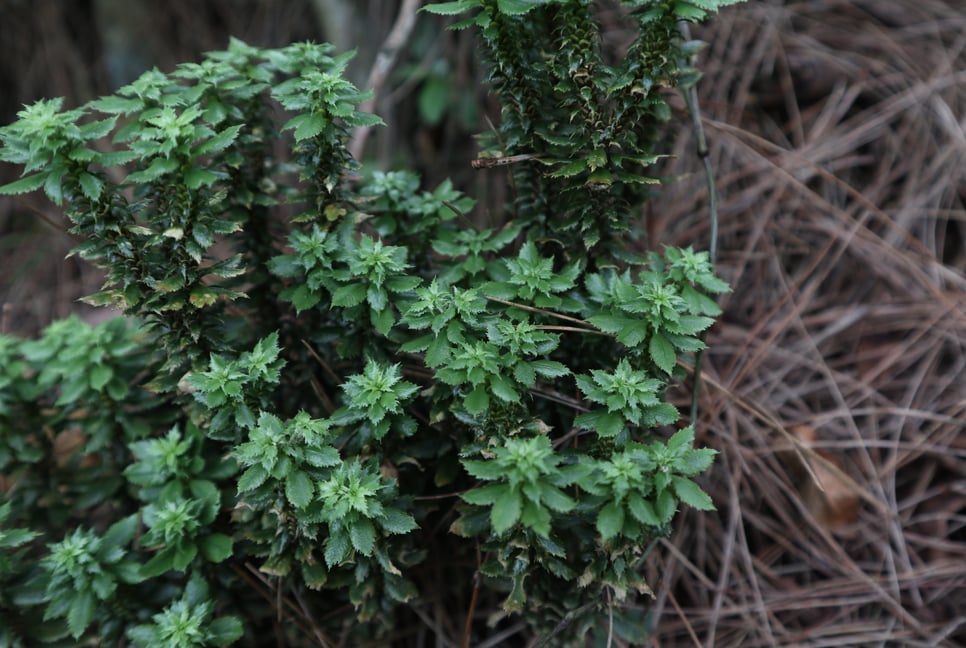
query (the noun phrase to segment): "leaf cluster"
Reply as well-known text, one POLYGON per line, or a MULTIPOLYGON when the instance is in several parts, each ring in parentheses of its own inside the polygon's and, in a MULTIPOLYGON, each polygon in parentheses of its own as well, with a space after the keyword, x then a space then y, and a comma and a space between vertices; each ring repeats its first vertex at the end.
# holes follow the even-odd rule
POLYGON ((619 239, 632 228, 628 208, 650 194, 651 186, 662 181, 647 170, 661 157, 656 148, 671 113, 662 90, 696 81, 699 75, 687 64, 695 44, 683 42, 678 35, 678 21, 700 21, 718 9, 740 0, 638 0, 627 2, 626 27, 637 35, 624 57, 614 57, 601 39, 601 25, 606 19, 584 0, 458 0, 429 4, 424 10, 444 16, 465 16, 453 28, 475 27, 481 33, 492 85, 503 101, 499 136, 483 154, 492 157, 523 154, 534 156, 534 163, 514 165, 515 185, 521 189, 516 208, 528 225, 539 227, 543 236, 563 242, 564 249, 587 248, 592 260, 598 253, 606 257, 620 248, 619 239), (599 245, 609 250, 593 250, 599 245))
POLYGON ((154 646, 176 646, 188 648, 229 645, 243 636, 243 627, 241 621, 235 616, 213 617, 214 610, 207 583, 197 576, 189 580, 181 597, 151 617, 151 623, 134 626, 126 633, 133 645, 143 648, 150 648, 154 646))

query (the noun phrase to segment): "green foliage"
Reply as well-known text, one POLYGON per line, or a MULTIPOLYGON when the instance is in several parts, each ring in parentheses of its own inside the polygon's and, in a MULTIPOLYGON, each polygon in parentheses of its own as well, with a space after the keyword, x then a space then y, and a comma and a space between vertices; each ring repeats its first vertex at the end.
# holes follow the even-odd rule
POLYGON ((142 545, 161 547, 152 559, 141 567, 141 574, 147 577, 159 576, 172 569, 184 572, 200 553, 203 558, 211 562, 220 562, 231 555, 232 539, 224 534, 206 532, 207 528, 215 519, 218 513, 220 493, 211 482, 196 481, 191 484, 190 495, 175 496, 169 491, 163 492, 159 499, 146 505, 142 511, 142 519, 148 530, 141 538, 142 545))
MULTIPOLYGON (((29 544, 37 538, 40 534, 25 528, 14 528, 8 521, 12 513, 12 504, 8 502, 0 505, 0 610, 13 609, 15 602, 14 592, 17 585, 24 576, 29 562, 28 555, 30 550, 29 544)), ((14 645, 14 633, 3 623, 0 627, 0 645, 14 645)))
POLYGON ((228 645, 238 640, 243 635, 243 627, 239 618, 231 616, 212 619, 213 603, 209 597, 209 589, 205 581, 197 576, 193 576, 187 583, 183 596, 152 617, 153 623, 138 625, 128 630, 127 635, 135 646, 146 648, 161 646, 195 647, 228 645))
POLYGON ((692 449, 694 430, 687 427, 673 435, 666 445, 658 442, 647 444, 629 442, 623 451, 597 463, 593 472, 579 483, 590 493, 604 497, 607 502, 599 511, 596 526, 603 540, 609 540, 618 534, 632 539, 639 537, 645 527, 662 527, 671 522, 678 500, 700 510, 714 509, 711 500, 694 482, 687 478, 707 469, 711 464, 715 451, 708 449, 692 449))
POLYGON ((392 426, 396 432, 404 436, 410 434, 415 430, 416 424, 412 418, 403 414, 401 405, 412 397, 419 389, 415 384, 402 380, 400 364, 384 367, 369 359, 362 374, 351 376, 343 386, 347 404, 344 408, 334 413, 332 417, 342 425, 363 422, 363 427, 359 432, 368 431, 377 442, 386 435, 392 426))
POLYGON ((195 399, 206 407, 206 413, 202 417, 207 418, 207 434, 211 437, 227 440, 237 440, 242 429, 254 427, 255 421, 254 412, 269 405, 271 390, 279 381, 284 361, 279 358, 278 334, 274 332, 256 343, 252 351, 243 353, 236 359, 230 359, 214 353, 210 356, 207 370, 186 374, 182 382, 186 389, 193 392, 195 399))
POLYGON ((59 542, 48 545, 49 553, 40 563, 41 577, 45 582, 44 600, 47 604, 44 613, 44 620, 65 619, 68 633, 75 639, 79 638, 98 616, 101 623, 109 623, 104 606, 115 597, 118 583, 133 583, 141 579, 137 563, 129 560, 123 547, 131 542, 136 530, 137 518, 132 516, 115 523, 102 537, 89 530, 78 528, 59 542))
POLYGON ((597 410, 579 415, 574 422, 574 426, 596 430, 599 435, 606 437, 614 437, 623 431, 626 424, 641 425, 648 427, 673 423, 678 416, 674 407, 661 401, 658 394, 663 384, 657 379, 651 378, 647 372, 633 369, 626 359, 621 359, 612 373, 602 370, 593 370, 590 375, 576 375, 577 385, 587 400, 606 406, 607 411, 597 410))
POLYGON ((667 533, 681 503, 703 511, 714 507, 695 479, 713 460, 663 395, 686 355, 703 349, 702 335, 721 312, 712 297, 727 290, 704 252, 669 247, 642 255, 629 250, 668 112, 660 89, 692 78, 674 25, 731 2, 628 2, 627 25, 639 36, 621 61, 605 57, 594 8, 582 0, 461 0, 428 7, 442 16, 476 12, 457 25, 481 30, 493 88, 504 102, 499 154, 533 156, 513 169, 517 194, 502 223, 482 230, 467 217, 475 203, 446 181, 427 191, 411 171, 377 172, 361 179, 345 145, 350 128, 381 123, 355 106, 366 97, 341 76, 350 57, 307 42, 267 51, 233 40, 227 49, 167 75, 152 70, 117 93, 68 111, 59 99, 37 102, 0 130, 0 159, 23 166, 23 178, 0 188, 6 194, 42 190, 65 211, 82 242, 75 251, 106 270, 106 285, 88 301, 122 308, 126 315, 92 328, 73 318, 52 324, 37 341, 0 337, 0 644, 44 642, 188 646, 257 644, 266 632, 281 632, 293 646, 313 643, 306 626, 357 643, 385 641, 401 606, 417 607, 441 570, 457 588, 477 575, 538 633, 558 632, 561 645, 595 628, 604 613, 627 641, 643 641, 633 597, 650 594, 640 569, 650 542, 667 533), (312 622, 273 625, 280 613, 312 622))
POLYGON ((677 23, 681 20, 703 20, 709 13, 739 0, 636 0, 628 2, 628 27, 639 34, 623 58, 611 57, 603 43, 598 18, 589 0, 461 0, 430 4, 425 10, 442 15, 474 14, 453 26, 457 28, 472 26, 479 28, 490 67, 490 81, 503 102, 502 123, 489 155, 535 155, 534 163, 515 165, 513 173, 520 195, 514 206, 521 220, 546 238, 561 242, 563 250, 586 248, 590 261, 610 257, 622 247, 621 239, 632 227, 623 215, 648 194, 650 185, 661 181, 646 172, 660 157, 656 147, 671 113, 661 89, 697 79, 697 74, 686 66, 688 46, 678 38, 677 23))
POLYGON ((575 482, 580 470, 577 465, 559 466, 563 458, 555 455, 549 439, 545 435, 525 439, 509 438, 504 447, 495 449, 489 461, 463 460, 463 465, 469 474, 480 479, 498 481, 496 483, 469 491, 462 496, 463 500, 471 504, 491 507, 491 526, 495 534, 502 535, 518 524, 544 537, 549 537, 552 512, 567 513, 576 506, 576 502, 561 489, 575 482))

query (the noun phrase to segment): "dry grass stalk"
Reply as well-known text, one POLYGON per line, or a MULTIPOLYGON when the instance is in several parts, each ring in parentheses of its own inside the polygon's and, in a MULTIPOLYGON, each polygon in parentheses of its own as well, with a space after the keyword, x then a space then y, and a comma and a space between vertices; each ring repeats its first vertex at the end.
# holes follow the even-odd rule
MULTIPOLYGON (((699 36, 709 41, 700 92, 719 182, 721 216, 721 267, 736 290, 726 301, 723 321, 710 336, 700 427, 722 454, 707 481, 719 507, 718 516, 688 515, 650 567, 660 596, 654 612, 655 646, 912 646, 957 645, 966 638, 966 343, 966 52, 966 17, 953 1, 925 0, 891 2, 819 0, 781 4, 759 2, 735 7, 699 36), (832 518, 819 501, 842 495, 859 499, 858 509, 832 518), (829 462, 814 466, 821 486, 788 453, 803 446, 829 462), (815 438, 793 438, 785 432, 810 429, 815 438)), ((659 240, 686 244, 708 236, 703 210, 707 200, 688 134, 674 142, 678 155, 667 172, 692 175, 663 198, 650 233, 659 240)))

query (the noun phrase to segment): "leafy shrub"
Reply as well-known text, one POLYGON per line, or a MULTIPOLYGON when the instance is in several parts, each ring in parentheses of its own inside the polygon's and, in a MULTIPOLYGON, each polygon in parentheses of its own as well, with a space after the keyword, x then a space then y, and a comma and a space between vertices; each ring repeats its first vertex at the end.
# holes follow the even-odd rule
POLYGON ((511 170, 518 194, 503 223, 481 229, 467 217, 474 203, 448 183, 424 192, 416 175, 399 170, 359 179, 345 145, 348 129, 381 122, 354 107, 366 97, 341 77, 348 57, 311 43, 264 51, 238 41, 167 76, 152 70, 111 96, 65 111, 59 99, 37 102, 0 130, 0 159, 24 166, 23 178, 0 189, 7 194, 41 190, 65 212, 83 242, 75 251, 107 271, 105 289, 87 299, 128 314, 92 328, 74 318, 54 323, 35 342, 0 337, 0 468, 3 472, 0 544, 0 645, 26 645, 35 641, 187 646, 253 643, 282 615, 295 622, 282 631, 296 645, 337 633, 356 641, 385 638, 406 608, 424 606, 434 572, 445 570, 454 588, 471 588, 474 576, 536 631, 577 641, 605 615, 619 635, 638 640, 644 628, 630 600, 651 593, 639 570, 653 540, 666 535, 679 504, 710 510, 713 502, 692 479, 711 464, 714 451, 693 448, 694 429, 682 426, 663 442, 660 432, 678 424, 679 413, 662 398, 684 355, 703 349, 702 334, 720 312, 710 295, 726 291, 705 252, 674 248, 644 253, 635 251, 637 208, 656 179, 645 176, 669 113, 660 90, 696 76, 684 63, 693 46, 677 36, 676 20, 700 18, 726 1, 629 2, 628 22, 639 35, 622 60, 607 60, 588 1, 458 0, 429 6, 437 14, 475 13, 458 25, 479 27, 493 86, 505 103, 497 147, 487 153, 524 156, 511 170), (327 614, 349 604, 355 615, 327 614))

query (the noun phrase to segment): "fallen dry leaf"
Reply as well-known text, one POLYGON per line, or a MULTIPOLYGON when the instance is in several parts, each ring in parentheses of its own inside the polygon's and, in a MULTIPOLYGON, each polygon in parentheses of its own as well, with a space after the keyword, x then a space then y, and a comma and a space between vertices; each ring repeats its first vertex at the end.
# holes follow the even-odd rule
POLYGON ((859 495, 851 485, 839 475, 839 471, 844 472, 843 465, 837 456, 826 450, 812 447, 816 441, 817 433, 811 426, 799 425, 790 429, 791 434, 801 442, 804 447, 809 448, 822 460, 806 457, 812 476, 801 464, 801 460, 795 452, 782 457, 787 462, 797 462, 796 471, 803 475, 798 481, 798 489, 805 506, 820 525, 833 532, 841 534, 847 534, 851 525, 857 520, 858 514, 859 495))
MULTIPOLYGON (((58 468, 64 468, 82 449, 88 441, 89 437, 78 427, 70 427, 55 435, 53 442, 53 458, 58 468)), ((100 459, 92 454, 80 458, 79 467, 84 468, 100 463, 100 459)))

